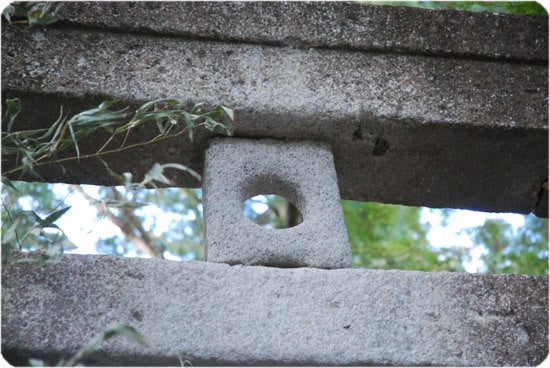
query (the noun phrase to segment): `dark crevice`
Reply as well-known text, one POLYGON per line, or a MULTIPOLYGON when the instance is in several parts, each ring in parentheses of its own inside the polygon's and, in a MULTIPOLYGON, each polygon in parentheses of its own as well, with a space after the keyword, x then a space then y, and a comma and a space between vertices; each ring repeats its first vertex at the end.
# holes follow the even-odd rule
POLYGON ((300 268, 307 267, 309 266, 296 262, 281 260, 279 261, 274 261, 263 264, 264 267, 283 268, 300 268))
POLYGON ((385 139, 381 137, 377 137, 374 143, 375 145, 373 150, 372 153, 374 156, 381 156, 388 150, 389 146, 389 142, 385 139))
POLYGON ((537 202, 534 210, 534 214, 538 217, 548 218, 548 205, 549 201, 548 192, 548 178, 541 185, 537 197, 537 202))

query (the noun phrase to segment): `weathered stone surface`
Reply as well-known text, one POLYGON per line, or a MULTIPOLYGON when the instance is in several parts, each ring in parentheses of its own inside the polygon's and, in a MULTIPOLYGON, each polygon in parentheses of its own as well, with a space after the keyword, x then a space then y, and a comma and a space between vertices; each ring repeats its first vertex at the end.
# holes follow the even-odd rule
POLYGON ((125 31, 153 33, 202 39, 277 45, 297 47, 338 48, 371 51, 382 51, 444 55, 450 56, 543 62, 548 61, 548 21, 545 17, 521 16, 499 13, 483 13, 423 10, 409 7, 372 6, 351 2, 195 2, 191 3, 173 2, 150 2, 146 3, 124 2, 81 2, 64 4, 59 15, 60 20, 80 28, 85 27, 109 28, 125 31))
POLYGON ((351 254, 340 201, 340 197, 332 153, 327 145, 310 141, 298 142, 287 142, 272 140, 257 140, 224 138, 211 140, 206 151, 205 166, 203 181, 205 237, 205 252, 207 261, 232 264, 261 265, 283 267, 306 267, 335 268, 352 267, 351 254), (293 203, 303 215, 303 222, 296 226, 285 229, 266 229, 247 219, 242 212, 242 202, 259 194, 275 194, 284 197, 293 203))
MULTIPOLYGON (((191 103, 224 104, 236 110, 235 137, 320 140, 331 144, 342 198, 378 202, 528 213, 534 211, 541 184, 548 178, 548 67, 539 61, 547 56, 547 18, 452 12, 434 12, 388 7, 366 7, 357 13, 349 11, 362 8, 352 4, 166 4, 96 4, 64 4, 64 21, 55 28, 24 28, 5 26, 2 31, 2 92, 5 97, 22 97, 24 108, 18 127, 48 126, 59 114, 60 104, 74 113, 106 98, 123 98, 135 107, 137 103, 160 97, 179 97, 191 103), (245 9, 256 15, 245 21, 233 15, 245 9), (148 16, 177 6, 184 10, 167 12, 167 18, 148 16), (376 150, 376 142, 387 142, 386 149, 376 150), (123 17, 135 5, 136 17, 123 17), (376 34, 385 22, 394 27, 376 34), (191 33, 193 19, 203 19, 191 33), (218 28, 218 22, 226 18, 228 26, 218 28), (264 5, 268 11, 263 15, 257 10, 264 5), (312 27, 297 27, 301 20, 312 27), (405 32, 413 25, 417 32, 405 32)), ((197 134, 195 141, 173 140, 104 158, 116 172, 131 171, 138 179, 156 162, 180 162, 202 172, 204 147, 210 134, 197 134), (140 164, 128 169, 128 161, 140 164)), ((48 181, 106 184, 114 183, 99 160, 84 161, 44 166, 39 173, 48 181)), ((198 182, 182 173, 168 173, 178 186, 199 186, 198 182)), ((130 142, 148 139, 154 130, 142 129, 131 134, 130 142)), ((82 150, 98 148, 105 141, 99 136, 82 144, 82 150)))
POLYGON ((507 366, 538 365, 548 355, 548 278, 518 275, 483 275, 354 269, 327 270, 308 268, 284 269, 255 266, 232 266, 214 263, 127 259, 105 256, 66 256, 60 263, 39 268, 26 264, 2 268, 2 354, 11 364, 25 364, 28 357, 41 358, 48 351, 54 363, 60 355, 67 356, 112 324, 128 323, 136 327, 150 343, 147 349, 117 338, 102 345, 102 351, 84 363, 88 365, 180 365, 178 355, 196 365, 396 365, 507 366))

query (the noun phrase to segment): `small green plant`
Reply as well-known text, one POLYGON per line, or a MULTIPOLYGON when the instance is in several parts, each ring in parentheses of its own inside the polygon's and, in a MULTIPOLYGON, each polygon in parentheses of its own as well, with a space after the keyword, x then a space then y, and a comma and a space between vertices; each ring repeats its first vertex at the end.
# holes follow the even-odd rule
MULTIPOLYGON (((147 187, 156 187, 156 182, 168 185, 174 184, 163 174, 166 169, 175 169, 185 171, 200 181, 200 175, 186 166, 176 163, 155 164, 145 175, 141 182, 133 182, 132 174, 128 171, 120 175, 110 169, 103 156, 181 136, 185 134, 192 140, 194 128, 201 126, 213 132, 232 135, 231 123, 234 119, 233 111, 225 106, 216 106, 205 113, 202 109, 202 104, 195 105, 189 112, 184 109, 182 102, 176 99, 160 99, 148 102, 139 107, 132 116, 126 108, 114 109, 115 105, 120 104, 120 100, 105 101, 95 108, 78 113, 70 118, 63 115, 62 108, 58 119, 48 128, 29 130, 14 130, 16 119, 22 108, 19 98, 5 101, 4 121, 8 129, 2 133, 2 157, 11 157, 15 167, 2 173, 2 183, 10 190, 18 190, 6 175, 21 177, 25 175, 44 181, 35 169, 42 165, 96 157, 103 163, 108 173, 126 189, 124 197, 114 201, 106 201, 103 205, 114 207, 139 207, 147 204, 133 200, 138 190, 147 187), (109 137, 95 153, 81 155, 79 141, 102 129, 110 133, 109 137), (154 123, 151 129, 156 129, 158 134, 146 141, 127 144, 129 134, 135 127, 154 123)), ((61 207, 61 203, 48 214, 40 216, 36 211, 12 211, 6 203, 2 203, 8 222, 2 224, 2 261, 4 265, 15 263, 34 261, 34 259, 23 257, 11 257, 14 250, 34 250, 42 253, 36 264, 57 262, 62 258, 64 251, 76 248, 55 223, 70 207, 61 207)))
MULTIPOLYGON (((142 346, 147 347, 148 345, 142 335, 132 326, 124 324, 122 324, 110 328, 101 334, 91 339, 87 345, 80 349, 72 356, 66 360, 64 359, 59 360, 56 365, 57 367, 66 366, 81 366, 80 362, 91 354, 98 350, 102 343, 118 335, 127 338, 129 341, 134 342, 142 346)), ((36 367, 42 367, 47 366, 43 360, 30 358, 29 361, 29 366, 36 367)))
MULTIPOLYGON (((202 104, 197 104, 188 113, 184 108, 182 102, 176 99, 160 99, 148 102, 139 107, 128 122, 124 122, 130 115, 127 108, 113 109, 115 105, 120 104, 121 100, 112 100, 101 103, 98 107, 77 114, 70 118, 63 115, 62 108, 58 119, 49 128, 29 130, 13 131, 15 120, 21 109, 20 99, 10 99, 5 102, 6 106, 4 119, 7 123, 7 131, 2 133, 2 153, 4 157, 15 156, 15 167, 3 174, 12 176, 17 173, 30 175, 40 180, 44 180, 35 172, 35 167, 54 162, 60 164, 64 162, 89 158, 100 158, 107 155, 154 143, 186 134, 192 141, 194 128, 202 126, 213 132, 229 135, 233 134, 230 123, 234 120, 233 110, 219 105, 206 112, 202 112, 202 104), (101 129, 108 131, 111 135, 95 153, 81 155, 78 141, 101 129), (126 144, 130 132, 137 127, 148 123, 155 123, 159 133, 148 141, 126 144), (70 148, 75 154, 59 158, 60 153, 66 154, 70 148), (117 137, 122 139, 122 143, 116 147, 112 147, 117 137), (218 120, 228 117, 229 123, 225 124, 218 120), (182 124, 183 128, 176 130, 182 124)), ((199 175, 186 168, 184 169, 195 176, 199 175)))
POLYGON ((58 21, 57 15, 61 5, 54 2, 14 2, 5 8, 2 13, 3 17, 9 22, 15 24, 27 24, 30 26, 46 26, 58 21))
POLYGON ((47 263, 56 263, 60 261, 63 254, 66 250, 76 249, 76 247, 67 237, 63 231, 54 223, 71 208, 65 207, 55 211, 43 217, 39 216, 35 211, 21 211, 13 215, 3 202, 3 206, 11 223, 6 230, 2 229, 2 264, 7 265, 15 263, 28 262, 36 262, 37 266, 47 263), (20 251, 24 249, 31 249, 39 252, 40 255, 38 259, 24 257, 12 258, 11 253, 14 248, 20 251), (23 223, 27 223, 25 234, 21 237, 17 232, 17 227, 23 223))

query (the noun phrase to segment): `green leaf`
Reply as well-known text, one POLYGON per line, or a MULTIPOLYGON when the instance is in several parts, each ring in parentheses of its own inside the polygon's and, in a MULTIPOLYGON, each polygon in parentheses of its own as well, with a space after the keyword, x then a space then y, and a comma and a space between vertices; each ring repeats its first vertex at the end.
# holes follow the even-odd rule
POLYGON ((183 115, 183 119, 186 124, 188 131, 189 140, 192 141, 193 139, 193 130, 195 126, 194 120, 192 119, 190 114, 188 113, 184 113, 183 115))
POLYGON ((191 111, 192 114, 202 114, 202 112, 201 107, 205 104, 201 102, 194 105, 191 111))
POLYGON ((2 232, 2 244, 6 243, 10 245, 13 241, 17 239, 17 236, 16 229, 20 222, 22 218, 21 216, 18 216, 13 222, 9 229, 4 232, 2 232))
POLYGON ((22 170, 24 174, 31 176, 37 179, 41 182, 46 182, 46 180, 40 175, 35 171, 33 170, 32 165, 27 164, 22 167, 22 170))
POLYGON ((70 123, 68 126, 72 142, 75 148, 77 160, 78 159, 80 158, 80 152, 76 137, 74 131, 73 127, 70 123))
POLYGON ((69 359, 62 365, 67 366, 72 366, 85 357, 96 351, 103 342, 117 335, 125 337, 129 340, 137 343, 143 346, 147 347, 148 345, 142 335, 133 327, 129 325, 123 324, 108 329, 100 335, 94 338, 85 346, 79 350, 69 359))
POLYGON ((2 176, 1 179, 2 184, 3 184, 11 188, 17 192, 21 194, 21 193, 14 185, 11 180, 4 176, 2 176))
POLYGON ((44 221, 48 223, 52 223, 52 224, 63 215, 72 207, 70 206, 69 206, 62 209, 56 211, 47 216, 44 220, 44 221))
POLYGON ((8 99, 5 101, 6 107, 6 119, 8 120, 7 129, 8 132, 11 132, 12 127, 14 123, 15 119, 20 112, 21 110, 21 101, 17 98, 13 98, 15 99, 8 99))
POLYGON ((143 187, 149 184, 154 185, 152 181, 157 181, 167 185, 173 185, 173 182, 164 175, 164 169, 168 168, 172 168, 188 172, 200 181, 201 177, 197 172, 185 166, 180 164, 174 163, 163 164, 155 163, 154 165, 144 177, 144 179, 139 183, 139 187, 143 187))
POLYGON ((51 7, 55 5, 55 3, 49 2, 40 2, 35 5, 27 12, 28 22, 31 27, 35 25, 44 26, 57 22, 57 14, 62 4, 57 4, 55 10, 49 14, 51 7))
POLYGON ((133 326, 124 324, 122 325, 116 326, 106 331, 103 335, 103 341, 107 340, 117 335, 123 336, 129 340, 137 343, 142 346, 147 347, 148 345, 144 338, 133 326))
POLYGON ((139 107, 135 114, 136 116, 141 115, 153 108, 159 103, 174 104, 179 105, 180 101, 176 99, 158 99, 147 102, 139 107))
POLYGON ((15 247, 10 243, 6 243, 2 242, 1 245, 1 263, 4 267, 5 266, 12 264, 11 255, 12 251, 15 247))
POLYGON ((40 266, 45 263, 50 264, 56 264, 60 262, 63 258, 63 253, 59 253, 52 256, 48 256, 47 259, 41 264, 37 266, 40 266))
POLYGON ((162 164, 163 168, 173 168, 188 172, 200 181, 202 180, 200 175, 195 171, 183 165, 175 163, 162 164))
POLYGON ((120 184, 124 184, 125 181, 124 176, 118 174, 113 171, 103 159, 99 158, 100 161, 102 162, 106 169, 108 174, 120 184))
MULTIPOLYGON (((36 222, 41 226, 35 229, 44 228, 50 228, 50 227, 54 228, 58 228, 58 226, 54 224, 47 222, 39 216, 36 212, 32 211, 30 211, 34 217, 36 222)), ((30 230, 28 231, 31 232, 34 228, 30 230)))
POLYGON ((130 190, 133 184, 132 183, 132 174, 128 172, 124 172, 126 173, 123 173, 124 181, 124 186, 126 190, 130 190))
POLYGON ((122 127, 121 130, 128 130, 148 121, 155 121, 161 133, 165 133, 169 126, 177 124, 179 120, 184 112, 181 108, 181 102, 176 99, 157 99, 146 103, 139 107, 134 116, 129 123, 122 127))
POLYGON ((34 265, 36 268, 40 267, 46 263, 51 257, 48 255, 44 253, 40 255, 40 257, 36 261, 34 265))
POLYGON ((9 5, 3 10, 2 14, 11 25, 11 15, 14 15, 15 13, 15 9, 13 5, 9 5))
POLYGON ((64 252, 70 250, 78 248, 68 239, 64 233, 57 233, 57 234, 42 232, 42 236, 51 240, 52 243, 46 251, 46 254, 52 257, 59 257, 60 260, 64 252))
POLYGON ((155 163, 151 169, 145 174, 144 179, 140 182, 139 186, 142 187, 150 183, 155 180, 158 181, 162 182, 168 185, 172 183, 163 175, 163 166, 158 163, 155 163))
POLYGON ((209 130, 216 133, 221 133, 225 135, 231 135, 231 129, 227 126, 218 122, 210 117, 207 117, 205 123, 205 127, 209 130))
POLYGON ((57 220, 71 208, 72 207, 68 206, 60 210, 58 210, 48 215, 46 218, 42 219, 36 212, 32 211, 30 211, 38 224, 40 225, 39 228, 55 228, 59 229, 59 227, 53 223, 57 220))
POLYGON ((69 120, 69 124, 74 125, 88 125, 100 122, 102 122, 105 124, 114 124, 116 119, 117 120, 128 117, 127 108, 122 109, 113 111, 108 109, 121 101, 118 99, 102 102, 98 107, 87 110, 75 115, 69 120))
POLYGON ((223 106, 219 106, 232 121, 234 121, 234 111, 231 109, 227 107, 223 106))
POLYGON ((77 249, 77 246, 68 239, 64 233, 62 237, 57 243, 57 244, 62 250, 62 252, 77 249))

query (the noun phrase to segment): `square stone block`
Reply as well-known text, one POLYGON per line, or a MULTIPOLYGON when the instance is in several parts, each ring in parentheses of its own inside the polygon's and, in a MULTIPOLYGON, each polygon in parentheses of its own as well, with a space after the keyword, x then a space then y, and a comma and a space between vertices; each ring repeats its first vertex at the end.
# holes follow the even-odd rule
POLYGON ((341 205, 333 156, 329 146, 323 143, 309 141, 291 142, 268 139, 257 140, 232 138, 217 138, 210 141, 206 153, 203 184, 206 261, 234 264, 257 265, 280 267, 301 267, 340 268, 351 267, 351 253, 341 205), (243 215, 242 205, 245 200, 260 194, 275 194, 284 197, 297 206, 303 217, 303 222, 287 229, 272 229, 259 226, 243 215))

